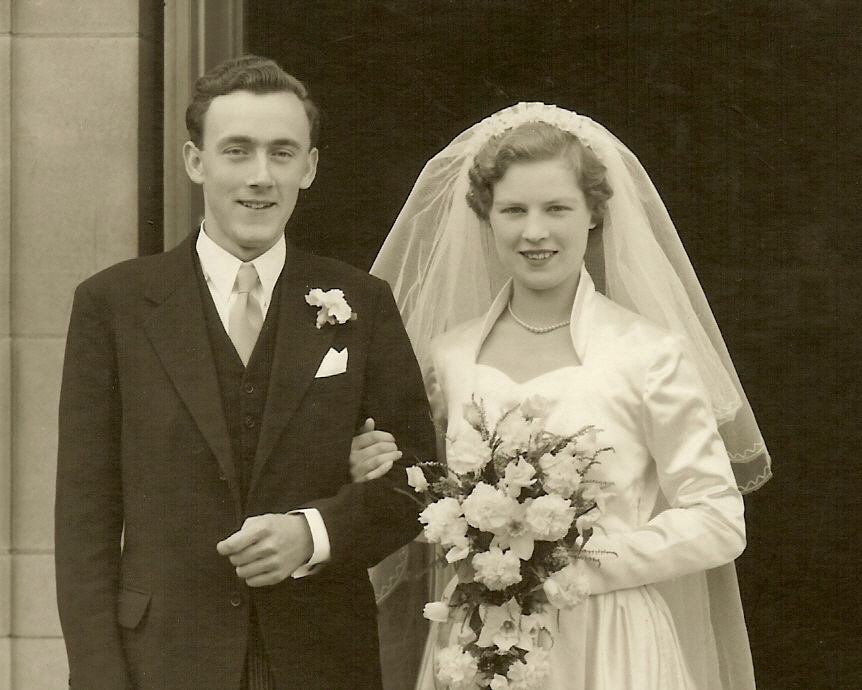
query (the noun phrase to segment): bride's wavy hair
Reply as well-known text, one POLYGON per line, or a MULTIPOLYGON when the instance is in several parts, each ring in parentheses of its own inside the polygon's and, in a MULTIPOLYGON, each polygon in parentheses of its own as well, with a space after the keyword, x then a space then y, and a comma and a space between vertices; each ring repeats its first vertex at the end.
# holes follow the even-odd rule
POLYGON ((467 203, 480 219, 487 222, 492 204, 494 187, 502 178, 513 163, 560 159, 571 166, 591 213, 592 220, 600 229, 607 207, 607 201, 614 193, 607 179, 607 169, 592 150, 575 135, 548 123, 539 121, 521 124, 488 140, 478 152, 469 171, 470 188, 467 194, 467 203))

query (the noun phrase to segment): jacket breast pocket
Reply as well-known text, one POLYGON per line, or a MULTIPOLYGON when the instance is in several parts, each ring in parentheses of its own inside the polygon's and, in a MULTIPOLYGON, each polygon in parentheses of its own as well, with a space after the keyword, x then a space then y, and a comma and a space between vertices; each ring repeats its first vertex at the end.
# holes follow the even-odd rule
POLYGON ((338 374, 322 377, 315 377, 310 386, 310 392, 317 392, 342 391, 346 390, 357 385, 355 378, 351 372, 343 372, 338 374))
POLYGON ((125 588, 121 588, 118 595, 118 607, 117 611, 118 623, 121 627, 128 629, 135 629, 142 621, 148 609, 151 598, 150 593, 125 588))

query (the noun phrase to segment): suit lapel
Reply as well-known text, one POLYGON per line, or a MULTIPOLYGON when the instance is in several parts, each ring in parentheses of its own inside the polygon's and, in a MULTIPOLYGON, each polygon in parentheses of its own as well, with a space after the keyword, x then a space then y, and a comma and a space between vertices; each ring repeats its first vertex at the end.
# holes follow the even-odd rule
POLYGON ((194 235, 167 255, 173 260, 166 271, 159 279, 150 296, 158 305, 145 326, 145 330, 169 377, 215 456, 223 475, 229 482, 238 510, 241 504, 234 460, 223 411, 220 391, 210 342, 208 338, 200 287, 195 273, 197 269, 192 256, 194 235))
POLYGON ((306 304, 305 296, 311 288, 316 287, 313 283, 313 269, 314 257, 289 246, 283 279, 274 354, 264 414, 253 467, 249 492, 253 490, 263 467, 288 422, 296 411, 334 337, 335 330, 332 326, 316 327, 316 308, 306 304))

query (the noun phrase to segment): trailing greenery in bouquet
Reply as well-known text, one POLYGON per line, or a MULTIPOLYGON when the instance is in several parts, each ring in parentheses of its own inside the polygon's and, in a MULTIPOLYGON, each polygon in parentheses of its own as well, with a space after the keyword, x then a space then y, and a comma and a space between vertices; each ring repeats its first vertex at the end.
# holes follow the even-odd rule
POLYGON ((546 624, 548 610, 574 608, 589 595, 585 561, 598 559, 601 554, 586 549, 593 523, 602 510, 607 484, 589 476, 601 455, 613 449, 599 446, 597 429, 589 425, 568 436, 555 435, 542 427, 552 402, 536 395, 504 410, 492 427, 482 400, 474 398, 464 406, 463 418, 449 428, 446 463, 420 463, 408 469, 408 483, 425 498, 426 506, 420 516, 426 538, 444 549, 446 560, 456 566, 457 584, 449 597, 425 605, 425 618, 455 628, 450 639, 455 642, 437 651, 435 672, 438 680, 452 690, 489 687, 493 690, 529 690, 542 687, 547 671, 546 652, 554 642, 546 624))

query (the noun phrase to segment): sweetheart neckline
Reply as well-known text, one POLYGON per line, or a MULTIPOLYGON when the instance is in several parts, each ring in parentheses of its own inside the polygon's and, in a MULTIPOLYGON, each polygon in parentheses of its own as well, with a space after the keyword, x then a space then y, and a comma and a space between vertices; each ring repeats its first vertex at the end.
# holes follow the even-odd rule
POLYGON ((492 365, 477 362, 476 366, 482 367, 496 372, 507 379, 516 386, 523 387, 529 384, 545 377, 551 374, 559 373, 568 369, 580 369, 581 365, 567 365, 538 374, 521 382, 517 381, 504 371, 492 365))

